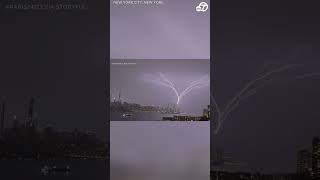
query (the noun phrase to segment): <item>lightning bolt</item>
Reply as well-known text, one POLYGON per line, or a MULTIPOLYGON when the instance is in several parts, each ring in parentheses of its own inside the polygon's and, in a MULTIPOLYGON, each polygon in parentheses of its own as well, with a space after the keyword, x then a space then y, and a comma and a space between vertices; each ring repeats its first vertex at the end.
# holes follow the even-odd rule
POLYGON ((172 90, 173 90, 177 98, 176 104, 178 105, 183 97, 185 96, 193 90, 197 88, 200 88, 208 86, 210 82, 210 80, 208 80, 208 75, 204 76, 197 80, 192 82, 179 94, 176 88, 175 87, 174 83, 167 78, 166 78, 164 74, 160 72, 160 76, 161 78, 159 82, 158 83, 164 86, 168 87, 172 90))

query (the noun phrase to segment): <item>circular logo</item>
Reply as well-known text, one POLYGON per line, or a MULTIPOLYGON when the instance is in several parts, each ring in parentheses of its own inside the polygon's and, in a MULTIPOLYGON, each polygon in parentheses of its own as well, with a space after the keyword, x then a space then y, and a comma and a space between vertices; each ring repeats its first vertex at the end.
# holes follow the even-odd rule
POLYGON ((208 4, 206 2, 203 2, 199 3, 200 4, 196 7, 196 11, 199 12, 204 12, 208 10, 208 4))

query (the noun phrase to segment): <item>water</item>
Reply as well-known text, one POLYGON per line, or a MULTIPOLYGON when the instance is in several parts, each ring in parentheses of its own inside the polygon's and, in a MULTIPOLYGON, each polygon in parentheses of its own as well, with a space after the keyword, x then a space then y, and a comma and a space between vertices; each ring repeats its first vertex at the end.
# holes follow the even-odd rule
POLYGON ((123 113, 121 112, 109 112, 111 113, 110 118, 111 116, 111 121, 161 121, 163 117, 172 117, 177 114, 165 114, 157 112, 139 112, 129 113, 129 114, 133 115, 131 116, 123 117, 123 113))
POLYGON ((0 167, 1 177, 5 179, 15 179, 50 180, 57 180, 55 179, 64 180, 100 180, 98 179, 104 180, 109 179, 108 168, 109 170, 108 160, 54 160, 50 162, 34 160, 0 160, 0 167), (48 173, 50 174, 45 175, 40 171, 45 165, 52 166, 57 166, 58 168, 63 167, 70 166, 70 173, 62 172, 48 173))

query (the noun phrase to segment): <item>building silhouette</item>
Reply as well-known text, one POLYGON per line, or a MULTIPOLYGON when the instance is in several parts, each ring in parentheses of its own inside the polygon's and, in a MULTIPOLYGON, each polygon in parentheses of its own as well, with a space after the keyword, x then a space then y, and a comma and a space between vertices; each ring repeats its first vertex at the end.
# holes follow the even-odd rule
POLYGON ((28 127, 34 127, 36 124, 35 119, 35 115, 34 117, 35 113, 35 98, 33 97, 31 97, 29 102, 27 114, 25 118, 25 125, 28 127))
MULTIPOLYGON (((0 135, 0 159, 17 159, 21 160, 28 159, 26 160, 34 159, 38 160, 41 159, 45 160, 58 158, 71 159, 106 159, 109 155, 107 143, 103 140, 98 138, 94 130, 78 131, 80 130, 68 131, 63 131, 56 129, 49 125, 42 128, 37 125, 37 116, 35 110, 35 99, 33 96, 28 103, 25 117, 20 120, 24 122, 21 124, 15 115, 13 117, 12 127, 6 127, 0 135)), ((5 102, 2 102, 2 106, 0 103, 0 123, 2 129, 3 125, 5 110, 5 102)))
POLYGON ((313 177, 318 179, 319 177, 320 179, 320 141, 319 137, 314 137, 312 141, 312 167, 313 177))
POLYGON ((297 153, 297 174, 298 174, 303 177, 311 177, 312 175, 312 156, 310 151, 308 150, 302 150, 297 153))
POLYGON ((210 105, 207 105, 207 108, 203 109, 203 116, 207 118, 208 119, 210 119, 210 113, 211 115, 210 110, 210 105))

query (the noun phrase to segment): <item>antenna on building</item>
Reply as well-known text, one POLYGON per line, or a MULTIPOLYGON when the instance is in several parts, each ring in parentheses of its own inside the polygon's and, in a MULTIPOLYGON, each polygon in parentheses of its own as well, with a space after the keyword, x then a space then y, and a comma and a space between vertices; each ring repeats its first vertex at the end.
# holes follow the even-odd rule
POLYGON ((34 110, 35 102, 35 98, 32 96, 30 99, 28 107, 27 115, 25 120, 26 126, 32 127, 33 125, 34 127, 34 110))
POLYGON ((118 97, 118 101, 121 102, 121 88, 119 91, 118 97))

